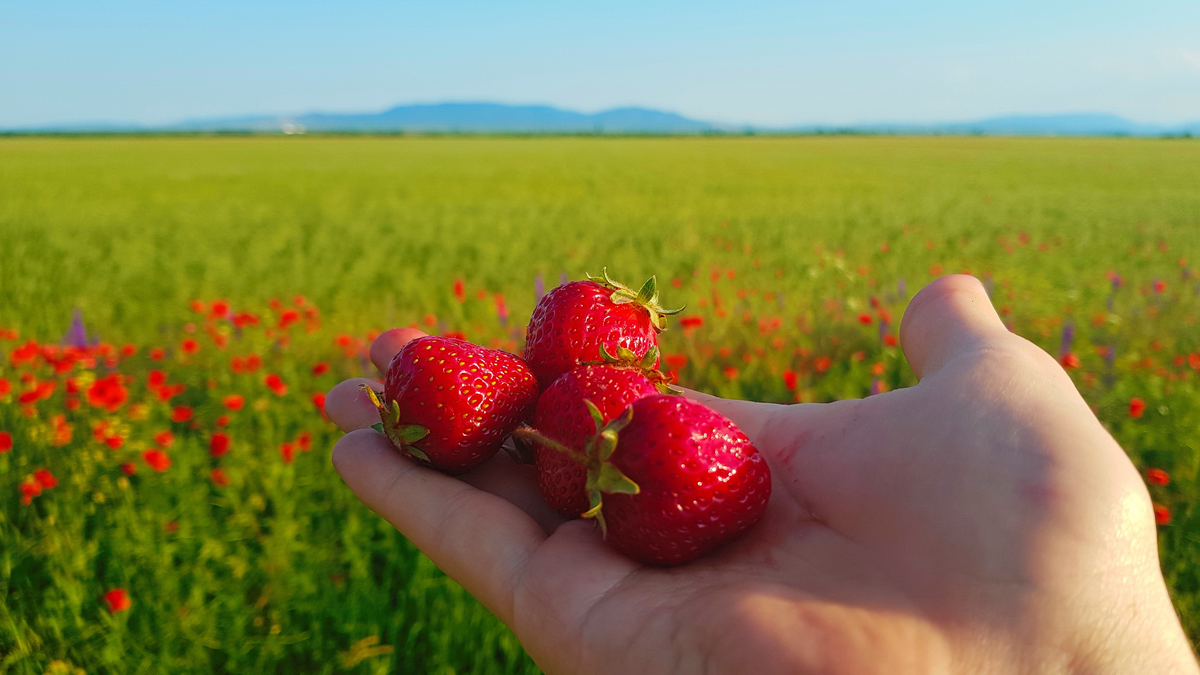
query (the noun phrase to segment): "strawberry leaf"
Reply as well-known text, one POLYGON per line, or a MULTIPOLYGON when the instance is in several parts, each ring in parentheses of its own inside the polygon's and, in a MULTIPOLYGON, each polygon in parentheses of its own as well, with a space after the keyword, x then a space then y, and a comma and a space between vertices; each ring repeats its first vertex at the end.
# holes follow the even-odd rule
POLYGON ((595 425, 596 433, 598 433, 604 428, 605 424, 601 411, 589 400, 585 398, 584 402, 595 425))
POLYGON ((604 493, 637 495, 640 491, 639 486, 620 471, 616 466, 610 463, 606 463, 601 466, 600 475, 597 481, 597 489, 604 493))
POLYGON ((405 445, 412 444, 428 435, 429 430, 420 425, 404 425, 396 428, 395 431, 396 436, 402 440, 405 445))

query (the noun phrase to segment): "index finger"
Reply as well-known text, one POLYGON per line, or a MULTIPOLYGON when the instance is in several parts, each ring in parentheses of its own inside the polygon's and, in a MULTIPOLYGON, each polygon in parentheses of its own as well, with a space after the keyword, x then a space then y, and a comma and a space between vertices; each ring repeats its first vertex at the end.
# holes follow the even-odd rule
POLYGON ((471 486, 460 480, 417 465, 395 453, 386 437, 371 430, 357 430, 345 435, 334 448, 332 461, 347 485, 363 503, 388 521, 448 575, 460 584, 504 622, 511 624, 514 589, 528 558, 547 536, 541 527, 521 509, 502 498, 471 486))

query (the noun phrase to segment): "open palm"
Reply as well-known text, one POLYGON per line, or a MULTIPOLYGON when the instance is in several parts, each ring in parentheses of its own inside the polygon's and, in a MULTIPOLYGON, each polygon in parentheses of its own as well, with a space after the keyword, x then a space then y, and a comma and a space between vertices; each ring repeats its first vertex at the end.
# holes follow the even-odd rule
MULTIPOLYGON (((351 489, 512 628, 539 666, 549 673, 773 673, 1197 672, 1159 572, 1154 527, 1147 491, 1123 452, 1099 424, 1060 367, 1039 348, 1005 331, 977 280, 946 276, 917 294, 900 330, 905 354, 921 381, 914 387, 864 399, 827 404, 779 406, 692 395, 735 421, 763 453, 772 470, 773 496, 761 523, 734 543, 689 565, 665 569, 642 566, 608 549, 592 521, 564 521, 542 504, 531 467, 517 465, 502 454, 459 480, 416 466, 393 451, 384 437, 366 428, 378 418, 358 389, 361 380, 345 381, 330 393, 326 409, 347 434, 334 450, 334 463, 351 489)), ((372 345, 373 358, 381 368, 412 334, 390 332, 372 345)))

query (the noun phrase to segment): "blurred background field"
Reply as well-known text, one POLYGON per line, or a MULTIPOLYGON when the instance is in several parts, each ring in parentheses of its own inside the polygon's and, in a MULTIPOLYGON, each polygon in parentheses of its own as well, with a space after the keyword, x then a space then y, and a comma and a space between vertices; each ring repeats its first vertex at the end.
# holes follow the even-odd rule
POLYGON ((868 395, 914 382, 894 341, 905 304, 920 287, 940 274, 968 272, 982 278, 1007 324, 1060 359, 1098 415, 1146 475, 1158 510, 1164 570, 1192 641, 1200 639, 1200 386, 1200 144, 1190 140, 847 137, 604 138, 222 137, 0 138, 0 435, 0 500, 0 671, 118 673, 537 672, 509 632, 346 491, 327 460, 337 432, 320 414, 320 394, 342 378, 369 371, 363 350, 376 331, 407 324, 515 351, 539 291, 603 268, 631 284, 657 273, 666 305, 689 304, 662 339, 666 365, 684 384, 719 394, 775 401, 823 401, 868 395))

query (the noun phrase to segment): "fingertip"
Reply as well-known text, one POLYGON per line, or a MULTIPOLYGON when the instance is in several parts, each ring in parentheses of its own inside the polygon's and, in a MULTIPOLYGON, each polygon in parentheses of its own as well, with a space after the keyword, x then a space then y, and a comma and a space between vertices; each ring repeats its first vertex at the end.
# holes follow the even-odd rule
POLYGON ((413 328, 404 327, 391 329, 380 334, 372 343, 370 349, 370 357, 373 363, 380 372, 386 374, 392 358, 409 342, 420 337, 426 336, 428 334, 413 328))
POLYGON ((387 455, 395 455, 394 460, 401 461, 405 460, 391 451, 390 443, 385 437, 371 429, 358 429, 349 432, 337 441, 333 449, 331 459, 335 469, 351 489, 358 494, 362 476, 377 472, 381 462, 391 463, 387 455))
POLYGON ((378 412, 367 393, 362 390, 362 386, 370 386, 377 391, 381 388, 378 382, 367 378, 351 378, 336 385, 327 393, 325 406, 326 414, 342 431, 348 432, 367 428, 380 421, 378 412))
POLYGON ((958 355, 978 348, 987 341, 1008 333, 995 310, 982 283, 972 275, 948 275, 932 282, 920 290, 906 308, 900 327, 900 341, 907 360, 919 378, 937 370, 941 365, 958 355))

